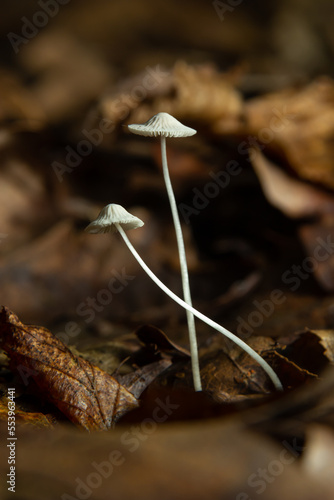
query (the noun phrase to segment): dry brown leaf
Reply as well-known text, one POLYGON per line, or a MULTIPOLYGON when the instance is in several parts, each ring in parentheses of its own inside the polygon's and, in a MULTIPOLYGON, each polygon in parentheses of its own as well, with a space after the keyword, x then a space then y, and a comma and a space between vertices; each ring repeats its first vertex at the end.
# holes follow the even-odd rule
POLYGON ((141 343, 145 345, 146 349, 152 350, 154 352, 166 352, 166 353, 188 358, 190 357, 190 352, 186 349, 182 347, 171 341, 168 337, 163 331, 156 327, 152 325, 144 325, 136 329, 135 333, 141 343))
POLYGON ((287 159, 292 169, 303 179, 321 184, 332 189, 334 188, 334 164, 333 160, 334 154, 333 142, 334 132, 334 82, 329 78, 320 78, 301 88, 290 88, 271 94, 252 99, 245 103, 245 113, 246 117, 245 126, 240 128, 240 132, 256 138, 265 147, 281 151, 287 159))
MULTIPOLYGON (((272 389, 271 383, 262 368, 240 348, 230 341, 217 337, 208 348, 201 348, 200 364, 204 390, 211 394, 215 400, 225 403, 235 402, 261 396, 269 393, 272 389)), ((291 389, 301 386, 305 382, 317 379, 322 370, 329 364, 330 354, 332 347, 332 332, 313 332, 308 331, 296 334, 276 340, 269 337, 253 336, 246 340, 248 344, 269 363, 277 374, 284 388, 291 389), (297 338, 300 343, 293 346, 297 338), (325 356, 325 347, 329 353, 325 356)))
MULTIPOLYGON (((15 413, 15 420, 18 425, 22 425, 29 424, 35 426, 35 427, 46 428, 46 427, 53 428, 56 423, 56 419, 51 415, 46 414, 39 412, 29 412, 21 410, 18 404, 16 402, 15 413)), ((8 423, 8 400, 5 396, 0 399, 0 420, 4 422, 8 423)))
POLYGON ((269 202, 288 216, 293 218, 312 217, 316 218, 315 222, 301 225, 298 229, 299 234, 308 256, 303 264, 304 268, 298 276, 306 278, 312 272, 321 286, 328 291, 334 291, 334 265, 332 236, 334 224, 334 197, 319 188, 293 178, 269 160, 257 149, 251 148, 250 153, 251 160, 261 184, 264 194, 269 202))
MULTIPOLYGON (((268 394, 272 391, 272 385, 267 375, 258 363, 230 340, 218 336, 211 341, 209 347, 200 349, 200 361, 203 390, 211 395, 215 401, 227 403, 235 402, 240 400, 268 394)), ((252 348, 265 358, 273 351, 275 345, 275 341, 269 338, 259 337, 246 340, 252 348)), ((270 360, 268 364, 272 364, 270 360)))
POLYGON ((334 197, 327 193, 311 185, 291 177, 267 158, 257 149, 251 148, 250 153, 252 164, 259 179, 264 193, 269 202, 288 216, 294 218, 312 216, 328 213, 334 213, 334 197))
POLYGON ((171 361, 168 359, 162 359, 156 362, 151 363, 139 369, 134 372, 124 375, 120 376, 115 375, 115 377, 121 384, 123 386, 137 398, 139 398, 142 393, 153 380, 163 371, 171 365, 171 361))
POLYGON ((27 326, 21 323, 15 314, 3 307, 0 313, 0 322, 2 347, 11 359, 11 366, 20 372, 24 368, 29 371, 32 378, 43 392, 49 401, 56 405, 73 423, 89 431, 96 430, 107 430, 126 412, 138 406, 138 400, 112 377, 82 358, 73 355, 67 347, 49 331, 43 327, 27 326))
POLYGON ((300 367, 308 370, 316 374, 320 374, 323 369, 330 363, 334 363, 334 330, 316 330, 306 329, 305 331, 297 333, 287 338, 280 338, 279 342, 284 345, 283 354, 300 367))

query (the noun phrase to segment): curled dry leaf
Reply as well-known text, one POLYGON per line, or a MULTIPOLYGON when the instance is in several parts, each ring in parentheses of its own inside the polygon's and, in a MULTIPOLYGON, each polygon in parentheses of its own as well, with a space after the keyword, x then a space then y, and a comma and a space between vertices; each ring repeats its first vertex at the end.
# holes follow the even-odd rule
POLYGON ((269 160, 257 149, 251 148, 250 155, 253 166, 261 184, 264 194, 269 202, 289 217, 294 218, 312 217, 316 220, 311 223, 301 225, 298 230, 300 238, 310 259, 314 260, 312 272, 321 286, 328 291, 334 291, 334 265, 332 236, 334 223, 334 198, 332 194, 318 187, 309 184, 303 181, 293 178, 269 160))
POLYGON ((258 149, 250 148, 250 156, 253 166, 261 184, 264 194, 269 202, 288 216, 294 218, 320 215, 326 213, 334 213, 334 197, 322 190, 316 187, 299 180, 293 178, 272 162, 265 157, 258 149))
POLYGON ((280 343, 285 344, 283 355, 286 354, 289 358, 292 361, 302 368, 304 368, 314 373, 318 374, 330 363, 334 363, 334 330, 316 330, 306 329, 305 331, 296 333, 288 339, 283 338, 279 339, 280 343))
POLYGON ((176 355, 182 357, 190 358, 190 352, 186 349, 182 347, 171 341, 168 337, 163 331, 156 327, 152 325, 144 325, 136 329, 135 333, 138 338, 145 348, 151 350, 152 350, 156 355, 158 351, 163 353, 164 352, 171 355, 176 355))
POLYGON ((240 128, 240 132, 250 136, 254 136, 268 148, 282 151, 292 169, 297 173, 299 177, 309 181, 322 184, 329 188, 334 189, 334 165, 333 161, 334 151, 333 145, 334 127, 334 82, 329 78, 320 78, 301 88, 290 88, 274 93, 252 99, 245 103, 245 126, 240 128))
POLYGON ((42 327, 23 325, 14 313, 3 307, 0 313, 0 327, 2 347, 11 359, 11 366, 20 373, 24 371, 26 380, 30 376, 45 394, 48 400, 54 404, 75 424, 89 431, 96 430, 108 430, 126 412, 138 406, 138 400, 124 387, 112 377, 87 361, 72 354, 68 348, 48 330, 42 327))

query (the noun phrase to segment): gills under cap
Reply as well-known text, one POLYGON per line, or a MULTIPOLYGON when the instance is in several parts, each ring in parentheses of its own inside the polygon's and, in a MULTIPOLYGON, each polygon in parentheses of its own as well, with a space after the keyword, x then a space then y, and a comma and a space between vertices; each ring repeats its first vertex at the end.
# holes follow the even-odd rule
POLYGON ((85 232, 97 234, 98 233, 113 233, 118 231, 116 224, 119 224, 125 231, 143 226, 145 224, 142 220, 131 214, 120 205, 116 204, 109 204, 102 209, 97 218, 97 219, 92 222, 85 228, 85 232))
POLYGON ((128 125, 128 129, 133 133, 138 135, 147 136, 154 136, 177 137, 184 137, 191 136, 197 133, 195 129, 188 127, 184 125, 168 113, 162 112, 155 115, 151 118, 144 124, 134 124, 128 125))

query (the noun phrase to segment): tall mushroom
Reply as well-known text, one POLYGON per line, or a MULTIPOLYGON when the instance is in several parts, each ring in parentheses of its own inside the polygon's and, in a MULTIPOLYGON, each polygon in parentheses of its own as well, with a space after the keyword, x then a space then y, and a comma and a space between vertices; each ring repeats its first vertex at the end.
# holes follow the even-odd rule
MULTIPOLYGON (((161 112, 154 116, 144 124, 132 124, 127 127, 132 133, 144 136, 160 136, 161 140, 161 149, 163 173, 171 209, 175 230, 179 255, 182 283, 184 300, 190 306, 192 306, 192 302, 189 281, 187 261, 182 231, 174 194, 169 174, 166 149, 166 137, 184 137, 196 134, 196 130, 184 125, 167 113, 161 112)), ((197 342, 194 315, 189 309, 186 310, 188 326, 193 378, 195 391, 202 391, 201 384, 197 342)))
POLYGON ((133 229, 143 226, 143 221, 126 211, 122 206, 115 204, 110 204, 103 208, 97 218, 86 227, 85 231, 89 233, 113 233, 118 231, 129 249, 142 268, 157 285, 170 297, 182 307, 201 320, 224 335, 229 338, 247 352, 252 358, 256 360, 268 375, 272 381, 277 390, 283 390, 282 384, 274 371, 266 361, 247 344, 238 337, 191 306, 181 299, 162 283, 146 264, 135 249, 125 233, 126 230, 133 229))

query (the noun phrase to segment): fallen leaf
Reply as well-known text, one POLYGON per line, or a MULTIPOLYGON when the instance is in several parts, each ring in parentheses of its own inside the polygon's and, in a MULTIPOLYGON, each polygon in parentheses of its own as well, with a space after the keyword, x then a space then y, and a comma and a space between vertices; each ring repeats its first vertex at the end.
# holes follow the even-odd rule
POLYGON ((125 413, 138 406, 138 400, 124 387, 112 377, 87 361, 72 354, 70 350, 57 338, 53 334, 43 327, 29 326, 22 324, 14 313, 3 307, 0 313, 0 327, 2 343, 2 347, 11 359, 11 366, 19 371, 25 369, 38 386, 48 399, 74 423, 88 431, 97 430, 108 430, 125 413))
MULTIPOLYGON (((32 425, 36 427, 45 428, 54 428, 56 421, 53 415, 46 414, 39 412, 29 412, 22 410, 19 406, 16 400, 15 413, 15 420, 18 425, 23 425, 28 424, 32 425)), ((0 420, 8 423, 8 400, 4 395, 0 401, 0 420)))
POLYGON ((307 329, 302 332, 298 332, 289 339, 280 338, 279 341, 282 344, 286 343, 283 352, 288 358, 299 366, 312 372, 318 374, 330 363, 334 363, 334 330, 313 330, 307 329))
POLYGON ((303 87, 282 89, 281 91, 251 99, 245 103, 245 124, 242 132, 249 137, 254 136, 264 147, 280 151, 288 161, 290 166, 300 178, 323 185, 330 189, 334 188, 333 146, 334 124, 334 81, 326 76, 315 80, 303 87))
MULTIPOLYGON (((272 385, 267 375, 259 364, 231 341, 218 337, 201 357, 200 361, 202 368, 203 386, 206 391, 210 393, 215 400, 227 403, 268 395, 272 390, 272 385)), ((273 368, 285 388, 292 388, 297 387, 307 380, 317 378, 317 375, 306 368, 299 365, 281 352, 284 344, 269 337, 256 336, 247 339, 247 343, 273 368)))
POLYGON ((115 378, 120 382, 122 386, 128 388, 126 389, 137 398, 138 398, 151 382, 163 371, 171 365, 171 361, 168 359, 163 359, 153 363, 151 363, 135 371, 135 372, 120 376, 115 375, 115 378))
POLYGON ((136 329, 135 333, 141 343, 145 345, 146 349, 149 349, 156 353, 158 352, 165 352, 168 354, 177 355, 183 357, 190 358, 190 352, 186 349, 182 347, 171 341, 168 337, 163 331, 156 327, 152 325, 144 325, 136 329))
POLYGON ((257 149, 251 148, 250 153, 252 164, 259 179, 264 193, 269 202, 288 216, 294 218, 320 215, 326 213, 334 213, 334 197, 330 194, 305 182, 294 178, 290 176, 267 158, 257 149))

